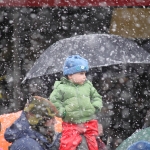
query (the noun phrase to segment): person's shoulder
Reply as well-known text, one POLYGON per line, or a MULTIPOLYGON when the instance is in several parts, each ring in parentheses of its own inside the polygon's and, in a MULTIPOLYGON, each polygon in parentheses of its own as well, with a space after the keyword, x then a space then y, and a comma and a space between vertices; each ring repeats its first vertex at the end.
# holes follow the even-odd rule
POLYGON ((63 85, 64 85, 66 79, 63 77, 59 80, 55 81, 54 85, 54 89, 59 88, 63 85))
POLYGON ((55 81, 54 86, 54 88, 57 88, 61 83, 61 81, 55 81))
POLYGON ((88 80, 86 80, 85 84, 89 84, 87 85, 93 86, 92 82, 88 80))

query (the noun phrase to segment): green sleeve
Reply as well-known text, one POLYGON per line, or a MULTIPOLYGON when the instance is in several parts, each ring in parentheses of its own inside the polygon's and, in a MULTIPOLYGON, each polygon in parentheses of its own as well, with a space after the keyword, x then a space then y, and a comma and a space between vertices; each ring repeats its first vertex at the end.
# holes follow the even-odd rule
POLYGON ((92 85, 91 90, 91 95, 90 93, 91 97, 91 101, 92 105, 97 109, 95 110, 101 110, 102 106, 103 108, 102 97, 92 85))
POLYGON ((55 88, 52 93, 51 93, 49 98, 51 102, 55 105, 59 112, 59 113, 57 117, 59 117, 63 118, 65 114, 65 107, 64 109, 62 101, 63 99, 63 95, 60 89, 59 88, 55 88))

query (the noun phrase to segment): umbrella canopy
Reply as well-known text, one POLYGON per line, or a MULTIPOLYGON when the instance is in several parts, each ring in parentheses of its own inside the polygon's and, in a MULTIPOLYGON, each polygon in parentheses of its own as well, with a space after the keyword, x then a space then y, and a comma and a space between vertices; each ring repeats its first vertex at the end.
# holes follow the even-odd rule
POLYGON ((49 74, 57 73, 62 71, 64 61, 69 55, 78 54, 85 58, 89 61, 89 67, 92 68, 106 66, 108 66, 116 64, 139 63, 150 63, 150 54, 144 50, 144 49, 139 46, 132 40, 115 35, 103 34, 91 34, 87 35, 81 35, 61 40, 55 43, 46 49, 42 55, 41 55, 27 74, 23 81, 23 84, 26 79, 29 79, 49 74))
POLYGON ((150 127, 143 129, 138 131, 134 133, 119 145, 116 149, 117 150, 127 150, 128 147, 134 143, 140 141, 146 141, 150 142, 150 127))

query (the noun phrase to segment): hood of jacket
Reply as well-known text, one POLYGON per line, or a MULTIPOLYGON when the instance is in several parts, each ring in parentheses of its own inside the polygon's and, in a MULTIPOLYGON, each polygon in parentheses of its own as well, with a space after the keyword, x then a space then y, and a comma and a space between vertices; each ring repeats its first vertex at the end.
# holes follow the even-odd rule
MULTIPOLYGON (((66 84, 68 84, 74 86, 80 85, 79 86, 81 85, 77 84, 76 84, 72 82, 64 77, 62 77, 60 81, 55 81, 54 88, 57 88, 61 83, 66 84)), ((90 81, 88 80, 87 79, 84 83, 84 84, 87 83, 91 85, 92 85, 90 81)))

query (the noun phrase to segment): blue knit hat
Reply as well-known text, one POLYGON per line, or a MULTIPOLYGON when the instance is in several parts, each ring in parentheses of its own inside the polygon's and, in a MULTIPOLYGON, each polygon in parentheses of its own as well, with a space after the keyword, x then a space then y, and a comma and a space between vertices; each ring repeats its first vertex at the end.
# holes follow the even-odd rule
POLYGON ((82 57, 78 55, 71 55, 73 56, 69 56, 66 60, 64 64, 63 71, 63 75, 69 75, 74 74, 80 72, 85 72, 83 71, 87 72, 89 70, 88 61, 82 57))
POLYGON ((130 146, 129 146, 127 150, 150 150, 150 142, 144 141, 139 141, 135 143, 134 143, 130 146))

